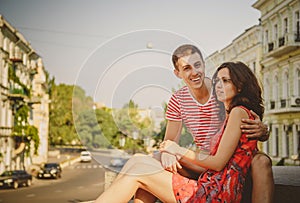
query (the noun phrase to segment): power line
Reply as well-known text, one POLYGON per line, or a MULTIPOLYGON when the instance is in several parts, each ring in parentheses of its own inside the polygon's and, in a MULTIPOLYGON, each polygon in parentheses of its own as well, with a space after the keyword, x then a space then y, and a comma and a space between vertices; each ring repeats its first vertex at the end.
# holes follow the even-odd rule
POLYGON ((67 47, 72 48, 84 49, 89 50, 93 49, 95 47, 89 46, 76 46, 68 44, 55 42, 45 41, 33 39, 30 40, 38 43, 49 44, 55 46, 67 47))
POLYGON ((37 28, 28 27, 18 26, 19 29, 30 30, 40 32, 54 33, 58 34, 75 35, 80 36, 89 37, 100 38, 98 37, 109 39, 107 38, 111 38, 110 36, 98 35, 94 34, 80 33, 70 32, 58 30, 51 30, 47 29, 37 28))

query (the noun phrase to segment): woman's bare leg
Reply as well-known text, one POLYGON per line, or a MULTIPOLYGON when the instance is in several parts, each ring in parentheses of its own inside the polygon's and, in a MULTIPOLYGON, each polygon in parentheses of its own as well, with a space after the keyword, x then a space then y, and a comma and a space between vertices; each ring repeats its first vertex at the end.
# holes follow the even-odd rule
POLYGON ((115 203, 128 202, 138 189, 141 189, 150 193, 157 197, 161 200, 169 203, 176 202, 172 187, 172 173, 161 169, 161 164, 156 160, 152 159, 152 164, 151 161, 144 163, 139 163, 134 165, 130 168, 128 167, 126 172, 119 176, 109 188, 103 193, 100 196, 95 202, 96 203, 104 202, 109 203, 115 203))
POLYGON ((157 157, 154 157, 150 155, 140 154, 136 153, 138 154, 133 155, 126 163, 118 174, 114 181, 118 180, 120 178, 124 175, 143 175, 157 173, 163 170, 164 170, 159 161, 157 157), (133 166, 140 165, 140 164, 145 165, 155 166, 155 168, 151 169, 147 169, 143 167, 142 169, 135 172, 134 172, 131 170, 130 170, 133 166))

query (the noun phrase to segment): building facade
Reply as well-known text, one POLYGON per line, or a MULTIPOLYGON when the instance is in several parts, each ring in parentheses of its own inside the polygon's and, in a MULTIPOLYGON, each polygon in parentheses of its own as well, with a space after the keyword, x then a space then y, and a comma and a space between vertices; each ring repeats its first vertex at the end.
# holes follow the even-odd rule
POLYGON ((48 106, 49 98, 45 87, 46 81, 41 79, 45 72, 41 59, 24 37, 0 15, 0 172, 9 169, 19 169, 29 167, 32 163, 34 156, 38 156, 45 157, 45 152, 41 149, 48 145, 48 116, 49 118, 48 106), (36 147, 35 144, 42 144, 36 147))
POLYGON ((268 124, 271 134, 269 140, 260 144, 263 151, 270 155, 273 159, 277 160, 284 158, 287 160, 291 160, 298 156, 299 158, 300 142, 300 25, 299 13, 300 11, 300 0, 258 0, 252 6, 261 12, 260 24, 253 26, 232 41, 232 43, 223 49, 212 54, 207 58, 208 64, 207 71, 210 76, 219 64, 226 61, 241 61, 248 65, 257 76, 263 88, 265 108, 264 122, 268 124))
POLYGON ((264 143, 264 151, 274 157, 289 159, 299 155, 300 125, 300 26, 300 0, 259 0, 252 6, 261 12, 262 46, 262 58, 261 62, 264 87, 264 95, 266 107, 265 117, 271 131, 269 142, 264 143))
POLYGON ((262 58, 262 54, 261 49, 262 45, 261 32, 261 26, 257 25, 254 25, 239 36, 233 40, 231 44, 219 51, 217 51, 206 58, 207 63, 206 70, 208 75, 212 76, 216 69, 221 64, 226 61, 240 61, 248 65, 251 69, 256 75, 260 76, 261 70, 260 62, 262 58))

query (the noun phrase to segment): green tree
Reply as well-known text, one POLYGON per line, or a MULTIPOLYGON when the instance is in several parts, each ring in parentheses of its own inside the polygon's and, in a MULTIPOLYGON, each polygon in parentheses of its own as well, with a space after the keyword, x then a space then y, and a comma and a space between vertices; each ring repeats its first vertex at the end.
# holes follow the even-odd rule
POLYGON ((69 144, 73 141, 78 139, 74 125, 73 115, 72 110, 72 103, 74 86, 72 85, 61 84, 57 85, 54 84, 52 87, 50 108, 49 125, 49 140, 51 145, 62 144, 69 144))

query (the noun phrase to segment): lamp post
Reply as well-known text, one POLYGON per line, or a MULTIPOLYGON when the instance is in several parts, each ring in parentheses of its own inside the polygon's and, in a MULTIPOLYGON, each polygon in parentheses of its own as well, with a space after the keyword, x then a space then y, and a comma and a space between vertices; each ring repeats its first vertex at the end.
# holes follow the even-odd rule
POLYGON ((147 153, 150 146, 150 139, 148 136, 143 139, 144 143, 144 146, 147 153))
POLYGON ((119 145, 122 149, 125 145, 126 140, 124 135, 122 135, 119 139, 119 145))
POLYGON ((136 140, 137 140, 139 135, 137 131, 134 131, 132 134, 132 138, 134 139, 134 143, 133 154, 137 153, 136 152, 136 140))

